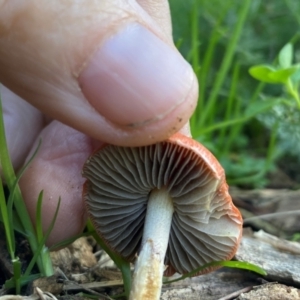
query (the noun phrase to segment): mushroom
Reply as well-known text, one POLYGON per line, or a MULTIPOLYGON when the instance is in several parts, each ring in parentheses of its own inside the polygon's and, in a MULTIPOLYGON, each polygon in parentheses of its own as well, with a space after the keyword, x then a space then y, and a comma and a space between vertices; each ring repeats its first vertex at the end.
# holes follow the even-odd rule
POLYGON ((147 299, 159 299, 161 291, 163 274, 169 276, 176 272, 183 274, 191 271, 209 262, 231 259, 236 251, 241 237, 242 221, 240 213, 232 202, 225 179, 224 171, 214 156, 203 146, 197 142, 181 134, 177 133, 167 140, 156 144, 140 147, 120 147, 112 145, 104 145, 87 160, 83 169, 83 175, 87 180, 85 184, 83 194, 89 215, 98 233, 110 249, 130 261, 136 260, 130 299, 134 300, 147 299))

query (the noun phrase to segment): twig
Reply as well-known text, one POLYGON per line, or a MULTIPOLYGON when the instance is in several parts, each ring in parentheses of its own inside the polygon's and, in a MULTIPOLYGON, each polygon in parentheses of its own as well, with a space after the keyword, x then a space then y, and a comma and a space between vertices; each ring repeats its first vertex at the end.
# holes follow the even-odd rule
POLYGON ((121 286, 123 285, 123 281, 121 280, 113 280, 115 281, 95 282, 84 284, 79 284, 75 282, 70 281, 66 281, 64 285, 64 291, 72 290, 73 291, 79 290, 83 290, 103 298, 104 299, 111 300, 112 298, 108 296, 104 295, 93 290, 93 289, 100 288, 116 286, 121 286))
POLYGON ((253 286, 249 286, 247 287, 246 287, 240 290, 234 292, 223 297, 218 299, 219 300, 230 300, 235 298, 239 296, 240 294, 249 292, 250 291, 253 289, 253 286))
POLYGON ((300 217, 300 210, 296 210, 292 211, 278 212, 272 213, 261 215, 250 217, 245 219, 244 222, 252 221, 258 219, 266 219, 278 217, 290 216, 295 215, 299 215, 300 217))
POLYGON ((36 287, 35 290, 36 294, 38 295, 40 300, 51 300, 49 299, 57 300, 57 298, 51 293, 47 292, 43 292, 40 288, 36 287))
POLYGON ((254 233, 254 237, 267 243, 280 250, 286 251, 295 254, 300 254, 300 243, 291 241, 288 241, 269 234, 265 232, 262 230, 259 231, 254 233))

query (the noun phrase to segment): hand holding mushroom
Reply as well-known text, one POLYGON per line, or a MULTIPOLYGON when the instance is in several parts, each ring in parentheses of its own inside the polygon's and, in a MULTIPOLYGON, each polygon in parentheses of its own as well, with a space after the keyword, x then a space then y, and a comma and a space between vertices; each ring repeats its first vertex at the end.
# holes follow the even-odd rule
POLYGON ((62 203, 55 226, 47 244, 52 245, 80 233, 86 222, 81 195, 82 184, 81 169, 86 159, 96 146, 104 142, 127 146, 144 145, 164 140, 177 131, 187 122, 195 107, 197 99, 197 81, 190 67, 177 51, 172 41, 171 26, 168 1, 133 0, 127 1, 106 0, 98 1, 66 1, 56 0, 46 1, 34 0, 18 1, 0 0, 0 82, 8 88, 1 86, 6 132, 10 152, 16 171, 36 147, 36 141, 42 137, 42 147, 30 168, 24 175, 20 183, 23 195, 33 221, 35 221, 36 201, 41 190, 44 190, 43 227, 47 231, 56 207, 58 199, 61 195, 62 203), (65 219, 69 220, 69 226, 65 226, 65 219))
MULTIPOLYGON (((35 148, 34 140, 40 136, 43 140, 43 145, 33 163, 20 182, 24 197, 33 220, 35 215, 36 200, 40 191, 44 189, 43 226, 47 230, 60 196, 63 202, 48 244, 56 243, 81 231, 85 223, 84 211, 80 193, 82 182, 80 171, 84 161, 95 147, 94 137, 99 145, 103 142, 129 147, 153 144, 164 140, 177 131, 187 122, 195 107, 197 98, 197 82, 191 68, 182 58, 173 44, 168 1, 133 0, 129 1, 47 1, 29 0, 21 2, 0 0, 0 82, 8 88, 1 88, 3 101, 6 130, 10 152, 16 169, 23 163, 30 151, 35 148), (64 226, 67 218, 70 226, 64 226), (48 116, 45 121, 43 113, 48 116)), ((117 209, 114 218, 101 220, 103 226, 110 224, 113 229, 122 226, 125 237, 129 234, 130 240, 120 239, 120 234, 110 229, 101 229, 102 235, 120 254, 123 250, 127 259, 133 259, 136 253, 140 254, 135 273, 144 272, 149 275, 141 277, 147 280, 152 274, 158 285, 154 292, 159 295, 164 264, 168 265, 166 272, 186 272, 198 264, 209 260, 208 249, 218 249, 214 253, 226 258, 231 256, 225 251, 234 249, 235 245, 227 242, 228 235, 233 243, 238 240, 239 215, 230 202, 212 201, 227 192, 223 174, 219 167, 208 169, 214 180, 207 179, 207 184, 216 190, 199 198, 205 207, 195 206, 196 196, 193 192, 196 173, 190 177, 186 171, 195 167, 192 162, 183 160, 188 151, 178 155, 179 144, 171 139, 161 147, 169 147, 169 152, 160 152, 161 146, 148 146, 119 152, 131 159, 126 165, 130 170, 125 172, 133 180, 127 185, 128 179, 114 178, 125 185, 125 197, 122 188, 115 197, 109 184, 105 196, 113 200, 109 205, 117 209), (203 234, 206 238, 204 250, 196 249, 191 241, 196 237, 200 221, 203 234), (128 198, 134 211, 125 208, 126 218, 120 216, 124 209, 119 197, 128 198), (217 228, 224 223, 229 224, 225 234, 217 228), (178 257, 176 247, 187 252, 183 257, 178 257), (136 193, 131 183, 142 184, 136 193), (134 172, 133 162, 138 162, 138 168, 134 172), (213 226, 204 225, 213 218, 213 226), (153 225, 153 217, 160 221, 153 225), (182 199, 186 202, 188 206, 181 205, 182 199), (154 225, 161 226, 158 233, 154 225), (210 237, 211 227, 215 235, 210 237), (222 248, 216 242, 221 240, 222 248), (203 259, 198 258, 203 251, 203 259), (178 183, 183 183, 182 190, 178 183)), ((115 153, 113 146, 103 146, 103 151, 115 153)), ((135 280, 132 298, 140 283, 135 280)), ((149 284, 141 282, 146 289, 149 284)), ((206 187, 206 176, 202 183, 206 187)), ((107 164, 114 164, 108 159, 107 164)))
POLYGON ((191 271, 209 262, 231 259, 236 251, 242 234, 242 220, 239 212, 232 203, 228 190, 223 169, 211 153, 199 143, 179 133, 163 142, 148 146, 140 147, 119 147, 105 144, 87 160, 83 170, 83 176, 87 178, 83 194, 86 202, 89 215, 97 231, 109 248, 132 262, 138 253, 136 261, 130 300, 159 299, 164 271, 166 275, 171 275, 175 272, 183 274, 191 271))

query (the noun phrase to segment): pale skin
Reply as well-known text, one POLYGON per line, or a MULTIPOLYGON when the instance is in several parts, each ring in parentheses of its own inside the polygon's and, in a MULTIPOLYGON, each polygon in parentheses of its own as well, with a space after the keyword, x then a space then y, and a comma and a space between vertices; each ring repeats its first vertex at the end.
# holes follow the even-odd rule
MULTIPOLYGON (((99 102, 95 88, 89 95, 85 93, 85 85, 98 84, 94 76, 86 75, 85 71, 96 51, 114 36, 120 37, 129 24, 139 24, 159 40, 161 50, 167 48, 174 53, 173 65, 178 54, 172 41, 172 33, 168 1, 160 0, 138 0, 134 1, 100 0, 87 1, 61 0, 44 1, 38 0, 0 0, 0 81, 3 85, 1 89, 7 138, 10 152, 16 170, 22 165, 36 147, 38 138, 42 138, 42 146, 36 158, 21 180, 20 185, 29 212, 34 221, 36 200, 40 191, 44 189, 43 224, 45 230, 48 226, 57 204, 57 199, 61 196, 62 202, 56 224, 47 244, 52 245, 79 233, 85 225, 86 217, 81 193, 84 180, 81 175, 81 170, 85 160, 95 148, 104 142, 125 146, 137 146, 162 141, 179 130, 189 136, 188 121, 196 105, 198 90, 197 81, 194 74, 188 70, 183 63, 174 85, 177 89, 177 81, 184 83, 180 90, 172 89, 166 72, 166 84, 161 79, 159 83, 147 73, 150 92, 138 81, 130 82, 131 93, 141 95, 146 91, 145 97, 136 98, 128 96, 128 112, 121 114, 117 110, 118 104, 111 108, 108 103, 115 103, 112 92, 118 91, 120 87, 112 81, 105 85, 105 97, 99 94, 99 102), (151 97, 151 91, 161 90, 168 95, 161 100, 156 100, 156 96, 151 97), (86 95, 93 98, 87 101, 86 95), (169 104, 164 105, 164 98, 169 104)), ((132 70, 126 64, 121 73, 114 70, 113 75, 118 72, 117 81, 124 74, 131 74, 132 70)), ((163 62, 171 59, 163 50, 159 57, 163 62)), ((134 32, 143 33, 139 26, 134 32)), ((117 100, 121 105, 127 98, 117 100)), ((115 47, 114 39, 110 47, 115 47)), ((123 50, 117 49, 122 54, 123 50)))

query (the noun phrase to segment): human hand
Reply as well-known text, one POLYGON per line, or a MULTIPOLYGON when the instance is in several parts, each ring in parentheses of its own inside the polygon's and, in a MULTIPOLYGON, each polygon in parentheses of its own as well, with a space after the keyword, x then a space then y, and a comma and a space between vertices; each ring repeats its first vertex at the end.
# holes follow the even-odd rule
POLYGON ((36 147, 36 138, 42 138, 42 146, 35 159, 20 181, 20 186, 31 217, 34 223, 36 201, 40 191, 44 189, 43 216, 43 228, 47 229, 54 213, 60 195, 62 201, 57 221, 48 242, 49 246, 81 232, 86 220, 81 194, 84 180, 81 176, 81 169, 85 160, 93 150, 103 142, 127 146, 135 146, 148 144, 163 140, 179 130, 183 130, 188 134, 187 122, 195 107, 197 98, 197 81, 190 67, 182 58, 172 43, 171 26, 168 1, 139 0, 135 1, 98 0, 86 1, 55 0, 49 1, 32 0, 24 1, 0 0, 0 80, 8 89, 1 87, 7 138, 10 152, 15 168, 18 168, 36 147))

